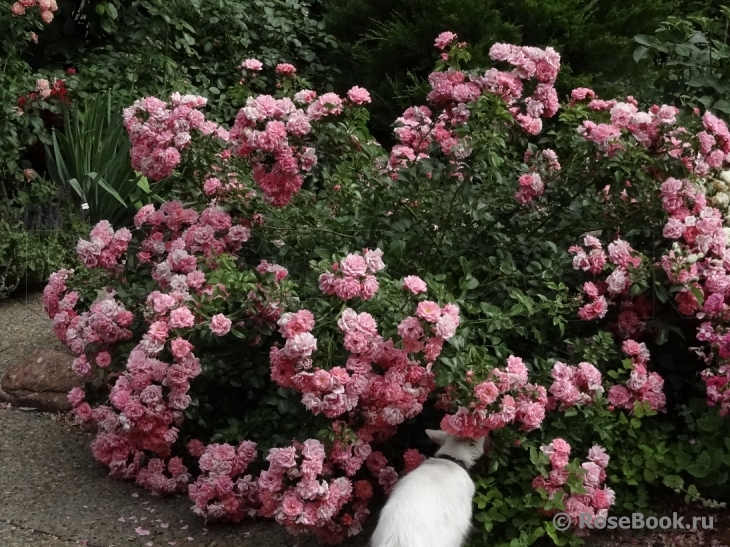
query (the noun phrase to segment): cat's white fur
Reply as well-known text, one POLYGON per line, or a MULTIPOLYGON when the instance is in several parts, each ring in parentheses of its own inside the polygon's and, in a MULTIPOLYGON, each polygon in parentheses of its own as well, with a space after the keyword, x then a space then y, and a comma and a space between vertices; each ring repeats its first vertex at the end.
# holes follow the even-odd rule
POLYGON ((463 462, 469 469, 484 452, 484 438, 476 441, 457 438, 443 431, 425 430, 430 438, 440 445, 434 457, 427 460, 400 480, 395 487, 381 513, 371 543, 372 547, 460 547, 471 528, 472 503, 475 487, 467 471, 454 462, 436 456, 447 455, 463 462))

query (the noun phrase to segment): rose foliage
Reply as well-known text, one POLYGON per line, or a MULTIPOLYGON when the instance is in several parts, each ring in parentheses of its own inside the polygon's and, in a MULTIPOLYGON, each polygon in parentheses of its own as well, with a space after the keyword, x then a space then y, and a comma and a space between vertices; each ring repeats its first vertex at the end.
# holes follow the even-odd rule
MULTIPOLYGON (((356 86, 345 97, 304 88, 293 65, 277 66, 277 95, 251 93, 231 128, 206 120, 205 99, 197 96, 145 97, 125 110, 124 121, 132 142, 131 161, 169 201, 140 208, 131 230, 100 222, 76 248, 84 269, 53 273, 43 298, 57 336, 77 355, 72 369, 90 383, 68 394, 77 416, 99 427, 91 450, 114 478, 133 480, 155 494, 188 493, 195 512, 210 521, 271 517, 294 533, 311 532, 333 544, 360 532, 372 509, 370 500, 391 491, 401 474, 420 465, 422 428, 438 426, 460 437, 490 437, 490 450, 476 473, 477 541, 526 546, 546 534, 559 544, 580 539, 555 529, 549 516, 558 511, 604 517, 611 511, 646 509, 650 493, 665 486, 682 488, 686 476, 709 488, 722 482, 723 463, 698 454, 678 416, 721 421, 730 410, 729 270, 726 181, 720 176, 730 157, 730 130, 716 116, 659 105, 641 106, 632 98, 603 99, 583 87, 561 102, 553 86, 561 64, 555 50, 495 44, 491 50, 492 68, 468 69, 469 50, 450 32, 435 40, 441 52, 426 105, 409 108, 395 123, 396 146, 386 152, 366 132, 368 92, 356 86)), ((247 81, 254 81, 263 63, 247 58, 239 64, 247 81)))

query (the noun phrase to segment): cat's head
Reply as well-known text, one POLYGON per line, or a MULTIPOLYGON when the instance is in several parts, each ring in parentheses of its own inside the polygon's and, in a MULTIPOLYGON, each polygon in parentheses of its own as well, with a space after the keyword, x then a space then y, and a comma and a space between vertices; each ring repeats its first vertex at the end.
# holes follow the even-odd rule
POLYGON ((469 468, 484 454, 485 438, 475 439, 460 438, 441 430, 433 430, 427 429, 426 434, 440 446, 434 456, 445 455, 450 456, 463 462, 469 468))

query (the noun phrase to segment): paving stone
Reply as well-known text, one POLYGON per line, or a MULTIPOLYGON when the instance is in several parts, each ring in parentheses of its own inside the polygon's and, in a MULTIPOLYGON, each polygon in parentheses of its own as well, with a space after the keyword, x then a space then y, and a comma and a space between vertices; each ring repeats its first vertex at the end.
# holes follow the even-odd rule
POLYGON ((71 406, 67 399, 67 392, 74 387, 83 385, 83 380, 74 374, 70 368, 74 357, 67 353, 48 348, 42 348, 29 355, 7 371, 0 381, 0 386, 3 399, 15 406, 23 406, 36 408, 43 411, 56 412, 64 412, 70 410, 71 406))
POLYGON ((39 531, 24 528, 0 522, 0 544, 4 547, 78 547, 79 543, 69 540, 64 539, 39 531))

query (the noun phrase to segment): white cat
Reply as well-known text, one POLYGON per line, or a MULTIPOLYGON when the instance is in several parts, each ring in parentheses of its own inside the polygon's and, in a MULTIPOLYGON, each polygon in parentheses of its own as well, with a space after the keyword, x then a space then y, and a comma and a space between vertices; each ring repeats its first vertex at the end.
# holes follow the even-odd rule
POLYGON ((433 457, 428 459, 398 482, 381 512, 377 526, 371 541, 372 547, 460 547, 471 529, 472 503, 475 487, 467 471, 484 452, 484 439, 474 440, 460 439, 443 431, 425 430, 430 438, 441 446, 433 457))

